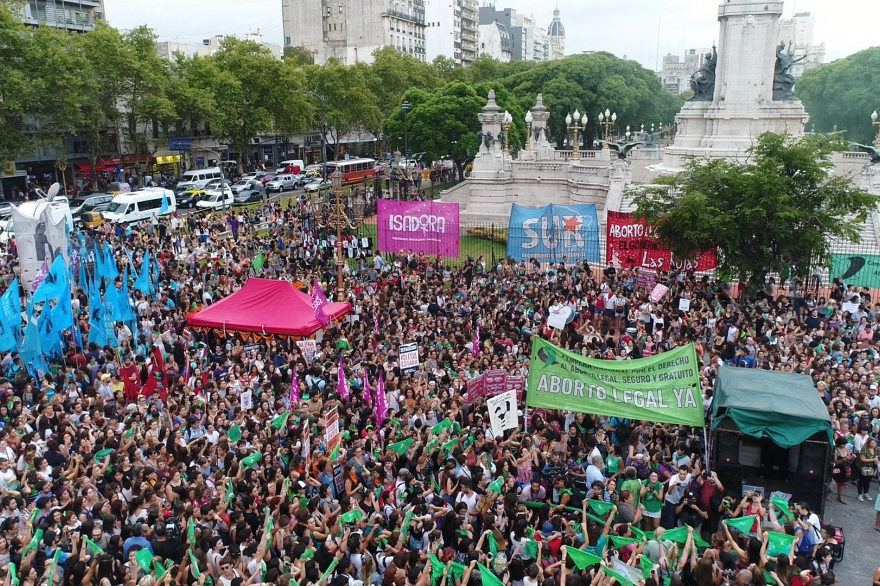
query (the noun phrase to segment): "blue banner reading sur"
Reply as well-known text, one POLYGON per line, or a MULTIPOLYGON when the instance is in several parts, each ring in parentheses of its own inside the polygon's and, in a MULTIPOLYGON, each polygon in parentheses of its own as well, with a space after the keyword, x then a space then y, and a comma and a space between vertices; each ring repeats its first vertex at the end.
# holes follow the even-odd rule
POLYGON ((534 259, 541 263, 557 263, 564 260, 571 263, 584 261, 600 262, 599 230, 596 206, 592 204, 570 205, 552 204, 539 209, 527 208, 513 204, 509 224, 507 248, 507 255, 518 261, 527 261, 534 259))

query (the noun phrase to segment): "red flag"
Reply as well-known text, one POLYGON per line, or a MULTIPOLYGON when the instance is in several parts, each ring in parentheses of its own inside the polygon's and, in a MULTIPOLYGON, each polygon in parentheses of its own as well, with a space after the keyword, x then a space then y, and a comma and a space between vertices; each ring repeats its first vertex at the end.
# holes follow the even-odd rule
POLYGON ((147 379, 141 391, 142 395, 149 397, 157 390, 163 402, 167 401, 168 382, 166 369, 164 360, 158 347, 154 347, 147 379))

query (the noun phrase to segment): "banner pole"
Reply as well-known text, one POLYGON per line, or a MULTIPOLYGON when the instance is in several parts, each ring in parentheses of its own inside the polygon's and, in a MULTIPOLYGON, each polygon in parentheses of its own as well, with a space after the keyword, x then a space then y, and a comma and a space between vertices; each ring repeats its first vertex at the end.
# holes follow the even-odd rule
POLYGON ((707 473, 711 473, 710 460, 709 453, 710 455, 710 449, 708 435, 708 427, 704 425, 703 429, 704 433, 704 444, 705 448, 704 455, 705 465, 705 469, 707 473))

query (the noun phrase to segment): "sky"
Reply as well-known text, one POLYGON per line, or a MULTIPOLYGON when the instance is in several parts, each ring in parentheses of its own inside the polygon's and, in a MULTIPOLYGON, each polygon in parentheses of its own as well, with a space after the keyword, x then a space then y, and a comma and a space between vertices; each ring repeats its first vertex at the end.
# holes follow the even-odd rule
MULTIPOLYGON (((709 47, 718 37, 718 0, 626 0, 615 2, 591 0, 556 0, 548 2, 533 0, 496 0, 497 8, 509 7, 526 14, 534 14, 539 24, 545 27, 549 25, 557 1, 566 34, 566 54, 602 50, 637 60, 648 69, 656 69, 660 58, 669 53, 683 55, 686 49, 709 47)), ((107 17, 111 25, 121 29, 131 29, 144 23, 153 28, 161 41, 187 42, 192 52, 201 41, 215 35, 233 34, 241 37, 250 32, 262 32, 264 42, 283 44, 281 0, 109 0, 105 0, 107 17)), ((811 12, 816 18, 814 43, 825 42, 827 63, 880 43, 880 22, 877 17, 877 0, 785 0, 783 18, 790 18, 794 12, 811 12)))

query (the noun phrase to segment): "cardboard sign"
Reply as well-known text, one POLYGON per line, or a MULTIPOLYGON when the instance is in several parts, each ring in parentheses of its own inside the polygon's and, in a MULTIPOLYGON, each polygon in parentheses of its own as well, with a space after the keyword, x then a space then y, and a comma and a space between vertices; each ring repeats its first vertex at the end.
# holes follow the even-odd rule
POLYGON ((679 301, 679 305, 678 310, 686 312, 690 310, 691 300, 688 298, 680 298, 679 301))
POLYGON ((513 391, 516 395, 517 403, 521 403, 525 385, 525 376, 513 376, 507 375, 505 382, 505 391, 513 391))
POLYGON ((403 374, 408 374, 417 370, 419 363, 419 357, 418 344, 413 342, 413 343, 404 344, 399 346, 399 364, 403 374))
POLYGON ((637 276, 637 286, 645 289, 650 292, 657 285, 657 273, 651 270, 639 269, 637 276))
POLYGON ((248 411, 253 408, 253 398, 252 391, 249 390, 242 393, 240 397, 240 407, 242 411, 248 411))
POLYGON ((467 384, 467 404, 469 405, 485 397, 485 387, 484 374, 481 374, 469 380, 467 384))
POLYGON ((506 429, 513 429, 519 426, 515 392, 509 391, 487 399, 487 408, 489 413, 492 430, 495 437, 501 437, 506 429))
POLYGON ((548 326, 559 330, 563 330, 572 311, 571 308, 567 306, 562 306, 556 311, 550 311, 548 315, 548 321, 547 319, 548 326))
POLYGON ((859 311, 859 303, 847 302, 843 302, 841 306, 842 311, 849 312, 851 315, 859 311))
POLYGON ((307 339, 303 340, 296 341, 298 347, 300 351, 304 356, 308 362, 312 361, 317 351, 317 344, 315 340, 311 339, 307 339))
POLYGON ((501 369, 489 370, 484 374, 485 396, 490 397, 496 396, 506 391, 506 381, 507 375, 505 371, 501 369))
POLYGON ((651 300, 656 303, 660 301, 670 289, 666 286, 661 284, 657 284, 652 290, 650 296, 651 300))

